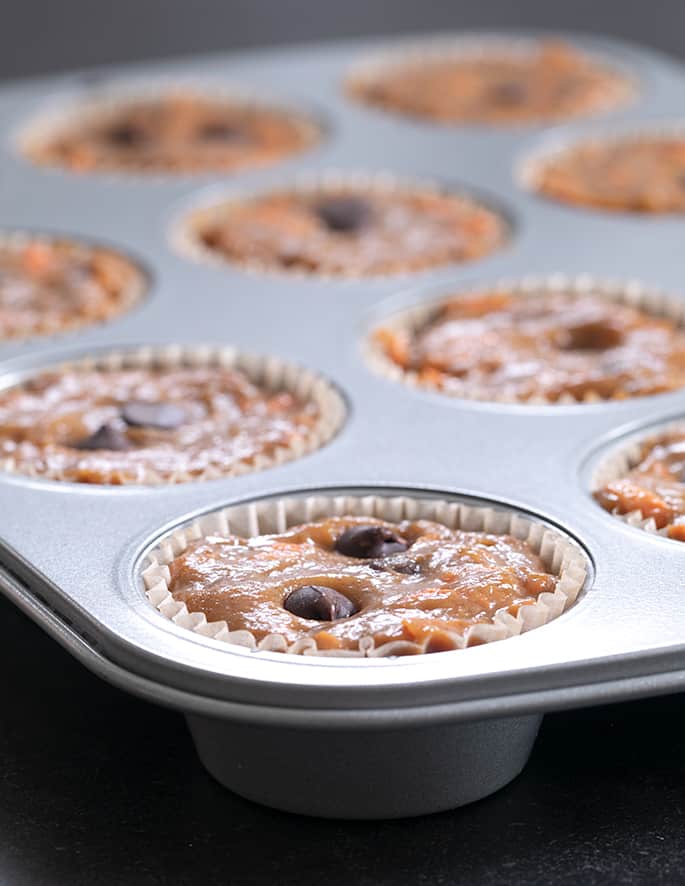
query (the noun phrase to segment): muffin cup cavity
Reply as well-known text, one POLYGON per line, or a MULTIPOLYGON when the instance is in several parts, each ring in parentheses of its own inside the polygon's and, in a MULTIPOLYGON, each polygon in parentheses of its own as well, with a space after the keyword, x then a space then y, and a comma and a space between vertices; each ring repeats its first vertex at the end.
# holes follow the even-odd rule
MULTIPOLYGON (((105 312, 106 316, 91 318, 79 314, 78 307, 74 310, 73 317, 61 320, 37 311, 34 322, 6 332, 0 327, 0 344, 12 342, 25 342, 40 338, 54 337, 83 331, 115 321, 136 307, 146 298, 150 283, 148 275, 138 263, 126 253, 113 246, 67 236, 30 231, 2 231, 0 235, 0 251, 20 253, 35 247, 37 251, 43 249, 63 249, 68 252, 72 251, 75 257, 82 253, 84 258, 108 257, 120 263, 128 278, 117 292, 115 307, 105 312)), ((11 314, 12 308, 3 308, 3 313, 11 314)))
POLYGON ((532 275, 517 280, 501 279, 493 284, 456 288, 446 295, 397 312, 384 319, 376 321, 362 345, 368 365, 377 373, 390 380, 403 383, 414 389, 432 392, 449 398, 525 406, 529 405, 560 406, 618 402, 601 396, 598 391, 587 391, 581 400, 568 392, 553 401, 541 395, 523 400, 503 394, 493 396, 489 390, 484 390, 466 381, 460 384, 458 378, 451 379, 450 390, 445 390, 422 379, 417 371, 404 369, 390 358, 380 339, 382 331, 415 333, 436 318, 443 306, 459 296, 485 293, 513 295, 518 298, 534 298, 539 296, 567 293, 581 296, 590 294, 639 309, 653 316, 671 320, 679 327, 685 328, 685 303, 658 289, 649 287, 636 280, 623 282, 611 279, 598 279, 589 274, 573 276, 556 274, 540 277, 532 275))
POLYGON ((190 542, 207 536, 233 534, 244 537, 283 532, 292 526, 332 516, 368 516, 393 522, 424 519, 434 521, 453 529, 511 535, 528 543, 533 551, 540 556, 548 570, 559 578, 554 592, 542 592, 535 603, 522 606, 516 617, 503 611, 496 614, 491 623, 473 625, 463 633, 447 632, 454 650, 512 637, 545 624, 560 615, 575 602, 588 577, 588 561, 578 545, 562 533, 513 510, 492 506, 477 506, 431 497, 360 495, 291 496, 233 506, 214 511, 166 534, 146 553, 142 574, 145 593, 151 605, 165 618, 197 635, 254 650, 316 656, 384 657, 425 653, 429 639, 421 643, 398 640, 376 646, 371 636, 361 638, 356 650, 319 650, 311 636, 289 644, 282 635, 271 634, 258 641, 249 630, 232 631, 227 621, 209 622, 202 612, 189 612, 185 604, 174 599, 169 589, 169 564, 186 550, 190 542))
MULTIPOLYGON (((314 372, 276 357, 243 353, 231 347, 167 345, 115 350, 76 359, 55 365, 47 365, 22 377, 19 384, 44 371, 72 372, 100 370, 105 372, 132 369, 152 369, 205 368, 214 367, 240 371, 252 382, 262 386, 269 392, 283 391, 312 402, 319 408, 318 418, 307 437, 290 445, 280 446, 269 454, 259 454, 240 461, 228 472, 209 467, 200 474, 179 474, 169 477, 148 468, 143 479, 125 485, 150 485, 175 484, 216 479, 223 476, 237 476, 275 466, 299 458, 324 446, 336 435, 345 421, 346 409, 343 397, 331 383, 314 372)), ((0 460, 0 470, 14 474, 50 480, 69 480, 59 472, 28 472, 11 456, 0 460)), ((15 387, 14 383, 5 387, 15 387)))
POLYGON ((436 37, 387 48, 362 58, 351 67, 344 80, 344 89, 350 99, 377 112, 437 127, 477 127, 511 129, 535 126, 540 124, 595 117, 622 108, 636 100, 640 90, 631 66, 610 51, 605 52, 581 47, 571 41, 550 36, 534 37, 518 37, 493 34, 469 37, 436 37), (514 62, 527 59, 544 45, 560 43, 574 51, 579 58, 595 66, 606 75, 605 96, 592 107, 564 114, 545 114, 527 119, 506 121, 464 120, 443 120, 420 114, 411 113, 375 102, 363 94, 364 87, 372 86, 377 79, 418 65, 451 62, 476 62, 498 59, 514 62))
POLYGON ((543 190, 544 171, 558 160, 570 157, 578 150, 589 147, 617 147, 625 143, 632 144, 648 143, 655 140, 664 141, 685 142, 685 120, 668 120, 644 125, 629 123, 591 127, 589 132, 543 142, 538 148, 533 150, 519 162, 514 174, 520 186, 540 198, 578 211, 596 212, 614 215, 626 214, 657 218, 672 215, 673 211, 659 210, 649 211, 564 200, 543 190))
MULTIPOLYGON (((672 432, 685 433, 685 419, 679 419, 657 426, 652 426, 647 430, 632 435, 622 443, 612 446, 599 461, 591 475, 590 482, 590 493, 595 494, 608 484, 622 479, 640 463, 644 445, 656 445, 662 437, 672 432)), ((606 513, 628 525, 668 539, 668 526, 659 529, 653 517, 644 515, 642 510, 636 509, 624 514, 615 509, 606 513)), ((675 544, 683 544, 679 540, 675 544)))
MULTIPOLYGON (((179 253, 193 260, 212 264, 216 266, 237 268, 248 273, 330 281, 396 279, 423 273, 454 264, 461 265, 483 260, 508 245, 512 238, 514 226, 509 212, 486 197, 482 198, 465 187, 446 185, 436 181, 404 177, 385 171, 327 169, 302 173, 289 180, 283 180, 272 188, 255 190, 205 203, 191 210, 173 226, 171 234, 172 243, 179 253), (489 214, 498 227, 498 237, 481 254, 462 258, 429 262, 417 268, 398 267, 397 270, 367 273, 353 269, 336 272, 318 269, 306 270, 288 267, 279 267, 254 259, 229 257, 205 244, 201 236, 209 227, 230 217, 231 212, 260 198, 290 194, 312 197, 342 196, 363 197, 365 192, 382 196, 397 194, 425 194, 452 198, 468 208, 489 214)), ((402 255, 398 253, 398 262, 401 266, 402 255)))
POLYGON ((15 133, 15 148, 27 161, 39 167, 75 174, 117 179, 121 177, 134 179, 157 180, 192 178, 217 174, 232 175, 255 169, 273 166, 306 152, 317 146, 325 137, 327 126, 320 113, 297 102, 239 87, 232 88, 206 82, 182 79, 160 79, 152 83, 134 82, 108 86, 52 103, 50 107, 32 117, 15 133), (61 136, 78 131, 79 127, 116 119, 118 114, 139 102, 159 101, 176 95, 205 101, 230 104, 247 112, 276 114, 287 118, 298 134, 301 145, 265 162, 248 162, 233 169, 209 165, 196 168, 165 169, 153 166, 144 169, 143 165, 113 166, 76 171, 68 165, 46 157, 50 144, 61 136))

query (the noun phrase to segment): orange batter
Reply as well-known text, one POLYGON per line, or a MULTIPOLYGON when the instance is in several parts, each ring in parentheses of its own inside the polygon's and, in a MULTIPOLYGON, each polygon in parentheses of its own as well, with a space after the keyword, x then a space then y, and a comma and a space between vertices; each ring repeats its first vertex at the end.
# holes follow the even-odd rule
POLYGON ((472 625, 490 623, 497 612, 517 613, 520 607, 534 603, 541 592, 554 592, 557 581, 527 543, 511 537, 450 529, 438 523, 423 520, 393 524, 376 519, 345 516, 305 524, 279 534, 246 539, 234 536, 210 537, 191 542, 190 546, 170 564, 170 591, 176 600, 184 602, 190 612, 203 612, 209 621, 226 620, 230 630, 249 630, 258 641, 269 634, 282 635, 289 643, 312 636, 319 649, 356 649, 361 638, 372 637, 377 647, 394 639, 427 644, 426 651, 432 652, 455 647, 448 634, 462 634, 472 625))

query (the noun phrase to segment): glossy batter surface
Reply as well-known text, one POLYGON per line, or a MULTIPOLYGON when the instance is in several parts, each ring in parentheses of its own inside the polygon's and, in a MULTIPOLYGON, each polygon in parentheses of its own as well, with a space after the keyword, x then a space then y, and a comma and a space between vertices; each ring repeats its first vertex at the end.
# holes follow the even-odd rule
POLYGON ((175 92, 158 98, 141 99, 93 112, 57 129, 52 136, 28 146, 28 153, 35 162, 66 167, 77 172, 103 171, 170 172, 232 171, 271 164, 286 156, 306 149, 320 138, 319 127, 294 113, 226 99, 220 100, 184 92, 175 92))
POLYGON ((427 53, 424 57, 379 67, 374 71, 354 77, 348 82, 348 92, 364 102, 407 115, 443 123, 511 124, 569 118, 598 112, 623 103, 630 97, 633 89, 626 79, 563 43, 549 42, 524 53, 506 53, 485 49, 480 53, 432 57, 427 53))
POLYGON ((652 518, 658 529, 665 529, 669 538, 685 542, 685 433, 682 429, 669 432, 657 440, 651 440, 643 444, 638 463, 623 477, 607 484, 595 493, 596 500, 608 511, 623 515, 639 510, 645 519, 652 518))
POLYGON ((10 239, 0 243, 0 339, 22 338, 74 329, 106 321, 128 310, 139 299, 143 284, 142 277, 134 265, 121 256, 108 250, 64 241, 24 241, 10 239))
POLYGON ((650 213, 685 213, 685 138, 658 138, 625 139, 618 141, 589 143, 561 153, 543 162, 535 178, 535 187, 541 193, 562 202, 611 210, 650 213))
POLYGON ((472 625, 491 622, 496 612, 505 611, 515 615, 521 606, 532 604, 543 591, 554 591, 557 581, 527 544, 512 537, 454 530, 433 522, 421 521, 393 524, 367 518, 339 517, 295 527, 284 533, 244 539, 234 536, 205 538, 194 542, 170 564, 171 580, 169 587, 175 599, 185 602, 190 612, 204 612, 209 621, 226 620, 230 630, 247 629, 259 640, 270 633, 283 635, 289 643, 305 637, 313 637, 319 649, 356 649, 361 638, 374 637, 376 647, 392 640, 429 641, 427 652, 452 647, 444 641, 446 631, 462 633, 472 625), (357 610, 353 615, 331 621, 303 618, 285 609, 290 595, 297 589, 313 585, 330 588, 345 596, 357 610), (343 533, 350 527, 381 526, 407 549, 377 557, 349 556, 335 549, 343 533))
POLYGON ((675 322, 595 294, 579 294, 563 292, 525 296, 499 292, 454 297, 443 305, 432 319, 417 330, 384 328, 377 331, 377 341, 387 357, 403 369, 415 373, 422 384, 456 395, 477 395, 481 399, 545 400, 551 402, 569 398, 579 401, 591 399, 622 399, 672 390, 685 386, 685 332, 675 322))
POLYGON ((178 482, 201 477, 207 472, 230 474, 240 465, 307 438, 318 419, 318 408, 312 403, 301 402, 288 392, 274 393, 259 388, 238 371, 219 368, 182 368, 174 369, 134 369, 117 371, 81 370, 43 373, 20 386, 0 392, 0 457, 12 459, 19 473, 86 483, 123 484, 153 482, 178 482))
POLYGON ((507 234, 506 224, 497 214, 464 198, 426 191, 403 189, 385 191, 361 188, 357 190, 296 191, 273 193, 226 207, 219 217, 199 224, 195 232, 204 246, 224 258, 270 270, 357 276, 388 274, 421 269, 453 262, 461 262, 487 255, 503 245, 507 234))

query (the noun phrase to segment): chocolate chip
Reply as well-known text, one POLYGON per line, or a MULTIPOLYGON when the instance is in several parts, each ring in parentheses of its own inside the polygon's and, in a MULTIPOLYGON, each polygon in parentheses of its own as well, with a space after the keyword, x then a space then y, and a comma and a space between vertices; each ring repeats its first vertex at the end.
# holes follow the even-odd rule
POLYGON ((73 444, 73 448, 81 450, 99 450, 122 451, 129 449, 131 445, 125 434, 120 431, 111 424, 104 424, 97 431, 85 438, 73 444))
POLYGON ((387 527, 376 525, 362 525, 348 528, 338 537, 335 543, 335 550, 347 556, 359 558, 369 558, 376 559, 386 557, 391 554, 406 551, 409 544, 387 527))
POLYGON ((618 327, 611 325, 610 321, 601 320, 580 321, 573 325, 566 326, 561 334, 561 347, 565 350, 581 350, 596 351, 609 350, 620 346, 624 338, 622 330, 618 327))
POLYGON ((385 557, 380 559, 372 560, 368 565, 373 569, 377 571, 386 571, 409 575, 421 573, 421 567, 419 563, 407 556, 398 553, 397 555, 385 557))
POLYGON ((284 602, 284 608, 296 616, 306 619, 325 621, 331 621, 352 616, 358 611, 354 603, 344 595, 334 589, 324 586, 311 585, 301 587, 294 590, 287 596, 284 602))
POLYGON ((121 416, 129 426, 138 427, 146 427, 164 430, 174 429, 184 423, 186 419, 186 413, 182 408, 172 403, 140 401, 128 401, 121 410, 121 416))
POLYGON ((199 140, 213 142, 225 142, 245 139, 245 133, 243 129, 233 124, 218 121, 205 123, 198 131, 199 140))
POLYGON ((520 104, 527 98, 528 90, 524 84, 514 81, 503 81, 492 86, 490 90, 490 95, 493 101, 501 105, 515 105, 520 104))
POLYGON ((107 130, 106 135, 107 139, 113 144, 121 148, 135 147, 145 142, 147 137, 145 131, 139 126, 129 123, 121 123, 113 126, 107 130))
POLYGON ((318 217, 331 231, 343 233, 354 233, 360 230, 370 222, 372 214, 371 207, 367 201, 359 197, 353 196, 332 196, 322 200, 315 205, 314 209, 318 217))

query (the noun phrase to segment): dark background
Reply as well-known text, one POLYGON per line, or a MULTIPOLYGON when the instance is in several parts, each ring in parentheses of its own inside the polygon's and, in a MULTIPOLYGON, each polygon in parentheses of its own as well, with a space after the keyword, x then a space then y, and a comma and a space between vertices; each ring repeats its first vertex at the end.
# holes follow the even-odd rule
POLYGON ((239 2, 211 0, 1 0, 0 7, 0 76, 15 76, 112 62, 252 46, 353 36, 464 28, 566 28, 606 34, 640 42, 681 55, 685 52, 685 2, 679 0, 481 0, 319 0, 246 0, 239 2))
MULTIPOLYGON (((216 785, 199 765, 181 717, 132 699, 96 680, 0 598, 0 885, 213 883, 347 886, 473 884, 685 884, 684 696, 547 716, 528 769, 510 787, 472 807, 415 821, 376 823, 319 822, 280 814, 243 801, 216 785)), ((0 78, 113 62, 229 48, 349 36, 464 28, 513 27, 571 28, 626 38, 682 55, 685 51, 685 1, 663 0, 657 3, 590 0, 465 0, 461 2, 354 0, 254 0, 238 3, 197 0, 118 0, 4 0, 0 5, 0 78)))

